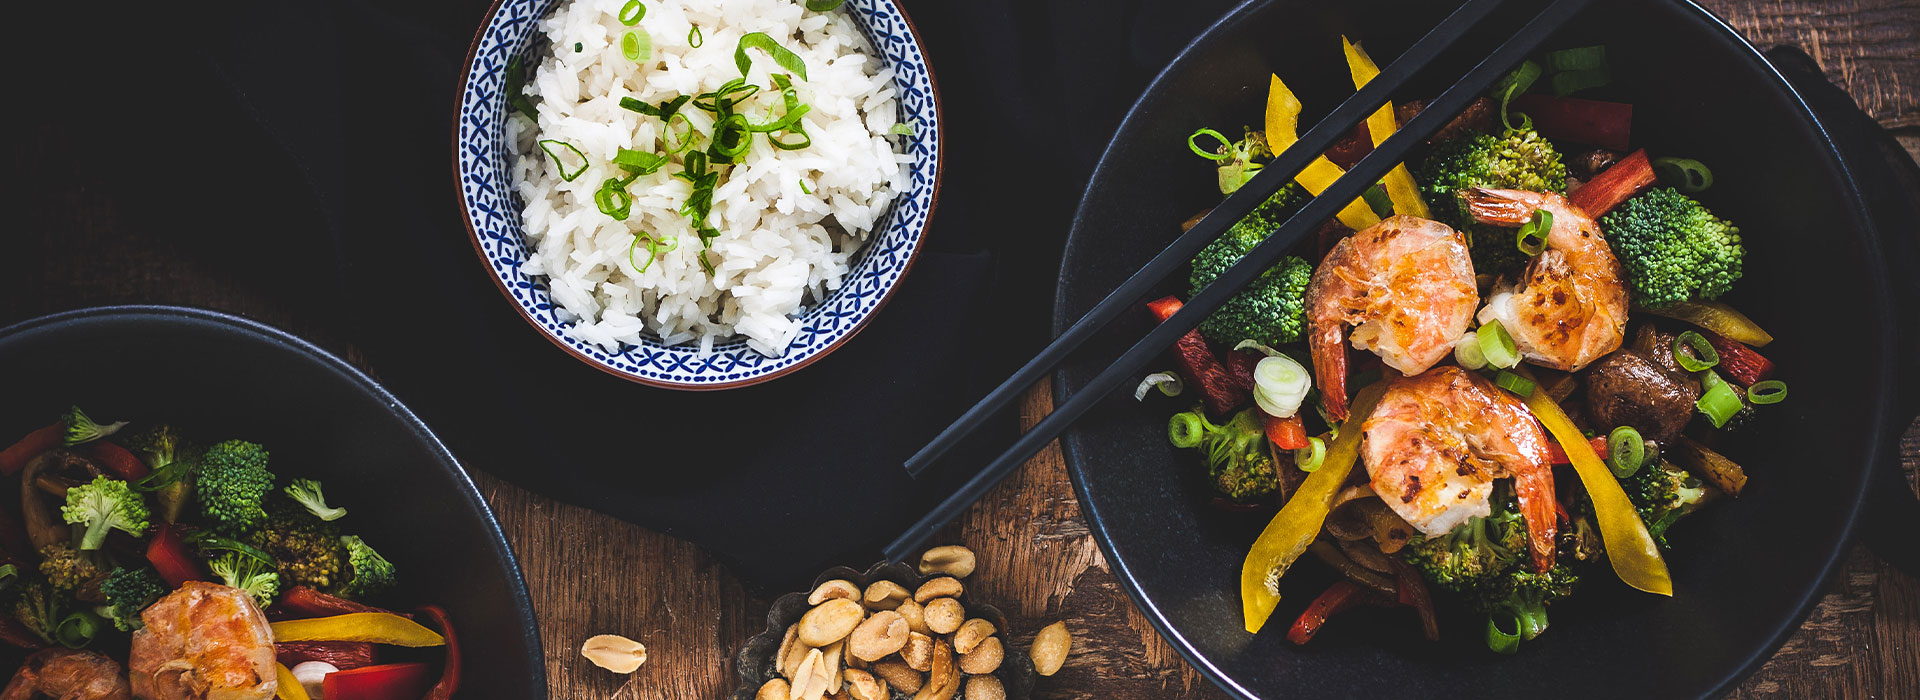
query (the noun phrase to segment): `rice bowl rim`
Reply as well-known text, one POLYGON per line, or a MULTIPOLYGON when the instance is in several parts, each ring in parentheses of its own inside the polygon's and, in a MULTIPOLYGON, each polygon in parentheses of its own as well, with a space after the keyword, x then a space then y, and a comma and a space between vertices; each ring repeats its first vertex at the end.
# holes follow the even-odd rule
MULTIPOLYGON (((642 385, 672 390, 704 392, 741 388, 775 380, 802 369, 831 354, 863 331, 885 308, 920 257, 937 208, 944 174, 945 137, 943 104, 932 59, 910 14, 895 0, 854 0, 860 2, 885 4, 898 14, 906 30, 905 38, 922 59, 933 116, 934 151, 932 162, 932 184, 927 195, 925 221, 917 231, 907 231, 908 239, 915 243, 896 277, 882 286, 873 307, 822 347, 810 351, 809 355, 777 370, 733 380, 695 383, 650 378, 623 371, 588 355, 542 326, 508 287, 507 281, 492 270, 482 245, 480 233, 473 220, 474 207, 461 186, 463 175, 461 164, 461 126, 467 116, 465 99, 481 46, 488 35, 497 29, 496 20, 504 4, 528 0, 492 0, 484 13, 485 21, 477 28, 463 60, 456 90, 451 139, 452 183, 475 259, 487 270, 487 276, 512 308, 536 333, 573 358, 610 375, 642 385)), ((803 307, 803 311, 826 303, 843 292, 845 286, 803 307)), ((872 57, 888 68, 895 67, 885 52, 875 45, 872 57)), ((910 193, 901 192, 889 206, 888 217, 910 193)), ((878 236, 866 240, 858 254, 864 255, 878 240, 878 236)), ((509 225, 524 235, 520 225, 509 225)))

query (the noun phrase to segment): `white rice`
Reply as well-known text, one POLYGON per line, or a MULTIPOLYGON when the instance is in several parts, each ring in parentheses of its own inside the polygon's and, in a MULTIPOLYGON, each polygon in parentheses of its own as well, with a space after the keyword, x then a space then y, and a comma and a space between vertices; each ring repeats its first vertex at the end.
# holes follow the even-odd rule
MULTIPOLYGON (((841 285, 850 261, 897 194, 905 189, 909 156, 898 154, 891 135, 897 119, 893 76, 842 12, 812 13, 795 0, 646 0, 646 14, 637 27, 624 27, 616 17, 627 0, 570 0, 539 24, 549 48, 528 76, 523 92, 537 105, 537 126, 518 116, 508 120, 515 186, 525 205, 522 215, 530 254, 522 269, 528 275, 545 277, 570 335, 610 350, 652 337, 668 345, 695 343, 701 354, 736 335, 761 354, 779 356, 801 328, 797 315, 841 285), (624 174, 610 162, 619 148, 664 153, 662 120, 620 108, 620 98, 631 97, 656 105, 676 97, 710 92, 740 75, 733 56, 741 36, 762 31, 804 59, 810 80, 793 79, 801 102, 812 107, 802 121, 812 146, 795 152, 775 149, 761 133, 738 165, 722 166, 709 223, 720 232, 704 255, 714 269, 711 275, 699 264, 700 238, 680 209, 693 188, 676 174, 680 159, 628 187, 635 200, 625 222, 599 211, 593 195, 605 180, 624 174), (587 169, 569 183, 536 142, 545 138, 568 142, 586 155, 587 169), (629 248, 640 231, 676 240, 679 245, 639 273, 629 261, 629 248), (651 58, 640 63, 625 58, 619 44, 625 31, 642 30, 652 39, 651 58), (695 24, 705 37, 699 49, 688 45, 695 24)), ((769 75, 784 71, 758 49, 748 50, 754 62, 746 78, 761 90, 735 108, 756 123, 784 110, 769 75)), ((688 105, 681 110, 702 133, 699 149, 709 142, 713 115, 688 105)), ((648 265, 644 245, 633 260, 648 265)))

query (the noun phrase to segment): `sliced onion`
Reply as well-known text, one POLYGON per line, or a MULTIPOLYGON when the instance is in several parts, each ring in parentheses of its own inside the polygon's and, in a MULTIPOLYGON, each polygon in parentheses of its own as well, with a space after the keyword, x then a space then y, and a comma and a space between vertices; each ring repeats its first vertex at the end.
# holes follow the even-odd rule
POLYGON ((1454 348, 1454 359, 1462 368, 1470 370, 1479 370, 1487 366, 1487 360, 1481 348, 1477 332, 1469 331, 1457 341, 1454 348))
POLYGON ((1279 418, 1289 418, 1296 414, 1311 388, 1311 378, 1307 370, 1298 362, 1283 354, 1275 354, 1259 361, 1254 368, 1255 386, 1253 392, 1255 401, 1264 412, 1279 418))
POLYGON ((1149 389, 1156 388, 1165 396, 1170 397, 1180 396, 1184 389, 1184 383, 1177 373, 1169 371, 1149 375, 1143 379, 1134 392, 1135 401, 1143 401, 1149 389))

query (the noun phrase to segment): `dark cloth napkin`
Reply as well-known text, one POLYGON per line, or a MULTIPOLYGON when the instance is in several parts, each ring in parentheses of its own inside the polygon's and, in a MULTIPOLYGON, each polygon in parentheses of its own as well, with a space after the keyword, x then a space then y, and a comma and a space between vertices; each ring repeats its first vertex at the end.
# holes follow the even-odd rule
POLYGON ((375 375, 423 417, 470 468, 702 544, 750 582, 792 588, 828 564, 861 564, 1014 435, 1006 419, 916 483, 899 466, 908 455, 1044 343, 1060 250, 1084 181, 1127 108, 1154 73, 1233 2, 1218 0, 1167 3, 1148 0, 907 0, 942 92, 946 149, 942 194, 924 252, 888 306, 861 335, 812 367, 762 386, 704 395, 647 388, 601 373, 561 353, 516 315, 472 252, 459 212, 451 159, 457 83, 468 43, 487 12, 480 0, 267 2, 217 1, 120 6, 39 2, 16 26, 16 64, 27 74, 11 112, 60 135, 73 156, 120 173, 104 195, 127 203, 214 275, 263 292, 362 353, 375 375))

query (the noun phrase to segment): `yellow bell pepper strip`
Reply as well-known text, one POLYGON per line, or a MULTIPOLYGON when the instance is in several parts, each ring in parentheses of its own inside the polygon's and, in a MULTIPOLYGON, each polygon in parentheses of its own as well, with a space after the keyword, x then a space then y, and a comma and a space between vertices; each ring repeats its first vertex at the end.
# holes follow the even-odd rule
POLYGON ((409 619, 390 613, 365 612, 344 614, 336 616, 274 622, 271 626, 276 642, 311 641, 344 641, 367 642, 407 647, 436 647, 447 643, 441 635, 409 619))
POLYGON ((1387 382, 1380 381, 1361 390, 1354 398, 1346 430, 1342 430, 1327 451, 1321 467, 1308 476, 1252 545, 1243 565, 1241 580, 1244 623, 1248 633, 1257 633, 1273 613, 1280 599, 1276 583, 1320 533, 1333 499, 1345 485, 1357 460, 1362 431, 1359 427, 1372 411, 1384 392, 1387 382))
POLYGON ((1645 524, 1609 469, 1600 459, 1587 439, 1546 392, 1534 391, 1525 400, 1528 407, 1565 451, 1593 502, 1603 542, 1613 569, 1623 582, 1642 591, 1672 597, 1673 589, 1669 571, 1645 524))
POLYGON ((277 682, 276 697, 280 700, 312 700, 303 685, 299 683, 289 668, 282 664, 276 663, 276 670, 277 682))
MULTIPOLYGON (((1276 75, 1271 77, 1265 120, 1266 136, 1270 151, 1275 154, 1282 153, 1297 141, 1298 118, 1303 106, 1288 87, 1276 75)), ((1322 155, 1316 155, 1315 159, 1295 177, 1296 181, 1316 197, 1346 172, 1322 155)), ((1363 230, 1377 223, 1379 219, 1362 199, 1355 199, 1337 214, 1342 223, 1356 231, 1363 230)))
POLYGON ((1636 306, 1635 310, 1684 321, 1714 332, 1733 340, 1755 347, 1763 347, 1773 341, 1772 336, 1743 314, 1724 303, 1716 301, 1688 301, 1657 309, 1643 309, 1636 306))
MULTIPOLYGON (((1409 171, 1403 163, 1395 166, 1382 181, 1394 205, 1395 213, 1429 219, 1429 212, 1409 171)), ((1342 36, 1342 46, 1356 91, 1363 87, 1381 72, 1364 51, 1342 36)), ((1366 122, 1372 144, 1377 148, 1397 130, 1398 126, 1393 103, 1389 101, 1367 118, 1366 122)))

